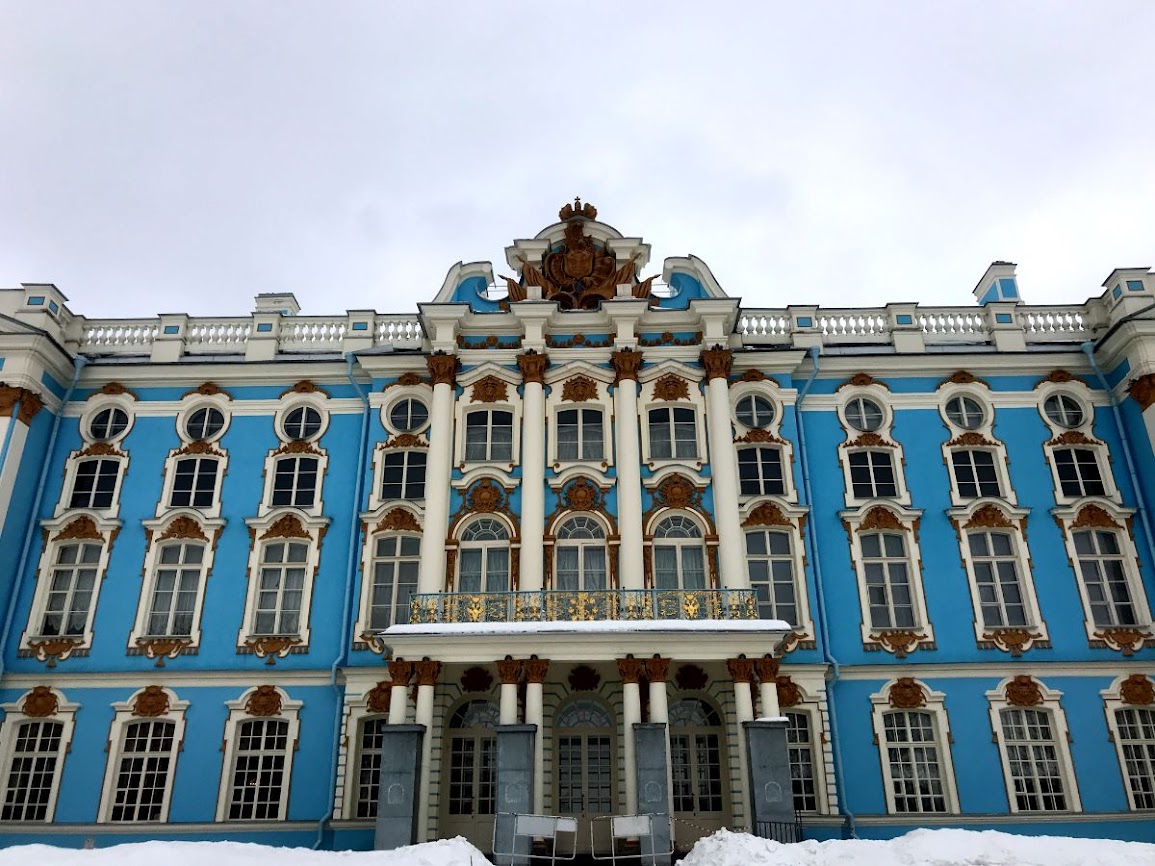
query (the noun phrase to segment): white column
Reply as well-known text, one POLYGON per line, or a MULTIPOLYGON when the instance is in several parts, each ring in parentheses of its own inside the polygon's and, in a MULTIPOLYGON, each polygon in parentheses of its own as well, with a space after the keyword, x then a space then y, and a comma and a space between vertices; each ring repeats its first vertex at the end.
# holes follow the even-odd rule
POLYGON ((753 661, 745 658, 727 659, 727 666, 734 682, 736 729, 740 767, 740 794, 743 811, 743 820, 749 823, 752 819, 752 811, 749 790, 748 761, 743 723, 754 719, 751 685, 753 670, 753 661))
POLYGON ((425 729, 422 745, 422 754, 419 792, 417 842, 427 841, 429 837, 429 818, 431 799, 429 788, 431 773, 432 745, 434 737, 433 724, 434 696, 435 684, 441 668, 440 662, 425 660, 415 664, 417 674, 418 690, 415 719, 416 723, 424 725, 425 729))
POLYGON ((445 546, 449 515, 454 427, 455 374, 458 361, 454 355, 436 354, 428 357, 427 362, 434 384, 429 433, 430 445, 427 459, 425 508, 420 552, 421 558, 418 577, 418 593, 440 592, 444 586, 446 557, 445 546))
POLYGON ((521 467, 521 535, 519 589, 530 591, 543 589, 544 581, 543 563, 545 508, 545 430, 546 426, 543 377, 549 362, 546 355, 535 352, 526 352, 516 358, 524 379, 522 408, 521 467))
POLYGON ((549 660, 534 657, 524 662, 527 681, 525 708, 525 723, 536 725, 536 731, 534 741, 534 811, 538 814, 544 814, 545 792, 544 759, 544 718, 543 685, 549 669, 549 660))
POLYGON ((779 667, 778 659, 764 657, 755 661, 755 666, 759 679, 759 694, 761 706, 761 716, 765 718, 776 718, 781 717, 781 709, 779 703, 777 689, 777 679, 779 667))
POLYGON ((732 356, 730 350, 718 347, 702 351, 701 359, 706 370, 707 424, 715 518, 719 536, 719 554, 720 584, 722 588, 741 589, 750 587, 744 552, 744 546, 738 505, 739 487, 737 456, 733 441, 728 380, 732 356))
POLYGON ((33 418, 42 409, 42 402, 35 393, 26 389, 0 385, 0 526, 4 526, 21 463, 30 425, 33 418))
POLYGON ((522 661, 508 657, 496 662, 501 680, 499 710, 499 723, 503 725, 517 724, 517 690, 522 668, 522 661))
POLYGON ((631 657, 616 660, 623 683, 623 700, 622 719, 626 804, 626 814, 636 814, 638 806, 636 768, 636 745, 633 725, 641 721, 640 685, 639 681, 643 665, 643 661, 631 657))
POLYGON ((392 684, 390 695, 390 705, 388 719, 388 725, 406 724, 408 716, 408 684, 413 672, 413 664, 402 660, 393 660, 388 663, 388 668, 392 684))
POLYGON ((617 374, 615 390, 615 429, 619 531, 621 536, 619 552, 619 586, 625 589, 644 589, 644 573, 639 424, 637 374, 642 362, 642 353, 628 348, 613 353, 611 358, 617 374))

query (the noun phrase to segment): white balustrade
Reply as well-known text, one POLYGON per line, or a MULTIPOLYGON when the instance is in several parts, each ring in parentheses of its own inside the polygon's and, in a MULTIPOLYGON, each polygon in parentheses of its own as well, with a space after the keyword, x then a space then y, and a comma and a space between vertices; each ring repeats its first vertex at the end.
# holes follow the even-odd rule
POLYGON ((159 330, 159 323, 155 320, 90 320, 85 323, 82 330, 80 351, 84 353, 103 354, 147 354, 148 348, 155 339, 159 330))
POLYGON ((206 318, 189 320, 184 339, 186 351, 191 354, 209 354, 242 353, 252 328, 251 320, 247 318, 206 318))
POLYGON ((1019 316, 1028 342, 1046 342, 1055 340, 1086 339, 1088 335, 1084 317, 1084 308, 1080 306, 1037 308, 1022 308, 1019 316))

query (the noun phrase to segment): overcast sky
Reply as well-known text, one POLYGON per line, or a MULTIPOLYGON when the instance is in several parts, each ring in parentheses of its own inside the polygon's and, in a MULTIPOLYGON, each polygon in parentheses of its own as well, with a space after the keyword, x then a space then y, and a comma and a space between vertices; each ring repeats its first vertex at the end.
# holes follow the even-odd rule
POLYGON ((1151 2, 658 2, 235 2, 0 0, 0 286, 53 281, 89 317, 150 316, 160 312, 245 316, 257 292, 294 291, 306 314, 338 313, 354 307, 406 313, 434 295, 455 261, 491 260, 505 274, 503 247, 555 221, 558 207, 578 194, 598 206, 602 220, 652 245, 651 274, 665 257, 692 253, 706 260, 725 290, 751 307, 807 303, 842 306, 906 302, 972 304, 971 289, 992 259, 1015 260, 1027 303, 1073 303, 1095 294, 1112 268, 1155 265, 1155 3, 1151 2))

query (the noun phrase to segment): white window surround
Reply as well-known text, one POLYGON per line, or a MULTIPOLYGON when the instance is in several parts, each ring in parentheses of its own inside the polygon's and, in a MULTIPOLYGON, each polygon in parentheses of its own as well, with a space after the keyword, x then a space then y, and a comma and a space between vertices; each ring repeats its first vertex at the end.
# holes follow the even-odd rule
POLYGON ((432 419, 432 393, 428 387, 414 386, 399 386, 388 391, 380 407, 382 425, 388 437, 424 435, 427 439, 432 419), (394 408, 406 401, 412 401, 422 404, 426 410, 426 418, 422 423, 413 425, 412 429, 401 429, 392 423, 391 414, 394 408))
POLYGON ((1048 440, 1042 444, 1051 471, 1054 485, 1055 500, 1060 506, 1074 503, 1082 499, 1082 495, 1069 495, 1063 492, 1055 456, 1056 449, 1081 448, 1093 451, 1104 490, 1102 497, 1118 504, 1123 504, 1111 470, 1109 451, 1106 443, 1097 438, 1094 433, 1095 409, 1090 389, 1080 381, 1072 379, 1064 382, 1045 381, 1037 387, 1038 411, 1049 432, 1048 440), (1043 408, 1049 397, 1063 395, 1071 398, 1079 405, 1083 415, 1081 424, 1075 427, 1066 427, 1051 421, 1043 408))
POLYGON ((187 445, 194 441, 218 442, 228 431, 232 420, 231 400, 223 393, 204 395, 193 392, 183 398, 182 405, 177 414, 175 421, 175 428, 178 436, 183 444, 187 445), (196 412, 202 409, 216 409, 222 414, 224 422, 222 428, 215 433, 200 440, 190 436, 187 429, 190 418, 196 412))
MULTIPOLYGON (((786 412, 792 409, 795 401, 785 399, 783 393, 771 379, 760 382, 737 382, 730 387, 731 423, 735 431, 733 439, 736 449, 751 447, 773 447, 779 450, 782 465, 784 490, 780 497, 790 502, 797 502, 797 491, 794 484, 793 470, 794 454, 793 443, 781 436, 781 428, 786 412), (737 419, 738 402, 747 397, 759 397, 769 402, 774 408, 773 421, 761 428, 748 428, 737 419)), ((749 494, 739 494, 744 500, 749 494)))
POLYGON ((97 393, 89 397, 79 419, 79 433, 87 447, 100 442, 117 448, 130 433, 133 428, 137 412, 136 398, 126 391, 118 394, 97 393), (91 426, 94 419, 102 410, 118 408, 127 414, 127 426, 116 435, 98 440, 92 436, 91 426))
POLYGON ((128 638, 129 653, 141 652, 153 658, 160 650, 170 658, 186 650, 200 648, 202 613, 207 581, 212 572, 217 542, 226 522, 222 519, 208 519, 194 510, 185 509, 170 513, 163 518, 142 522, 146 535, 146 546, 142 575, 142 585, 133 627, 128 638), (201 574, 192 618, 193 626, 190 635, 177 639, 177 645, 165 646, 163 636, 148 635, 148 623, 157 573, 161 566, 161 551, 167 545, 191 542, 203 544, 203 558, 200 567, 201 574))
POLYGON ((323 492, 328 463, 328 452, 312 442, 301 440, 282 444, 266 454, 264 472, 264 487, 258 515, 263 517, 273 512, 292 507, 305 513, 312 517, 319 517, 324 513, 323 492), (276 482, 277 464, 283 458, 296 458, 298 457, 312 458, 317 460, 317 471, 315 492, 312 505, 307 507, 283 506, 273 506, 272 501, 276 482))
POLYGON ((354 649, 366 648, 382 655, 385 647, 379 635, 369 628, 371 612, 373 580, 373 564, 376 558, 376 540, 385 535, 400 535, 421 538, 423 515, 419 509, 396 506, 391 508, 380 508, 371 515, 362 515, 363 539, 360 572, 362 576, 359 598, 357 619, 353 628, 354 649))
POLYGON ((546 410, 548 425, 546 462, 556 473, 578 473, 603 479, 608 468, 614 464, 614 400, 610 390, 613 380, 613 372, 579 362, 551 367, 545 377, 549 389, 546 399, 546 410), (602 412, 603 457, 599 460, 558 460, 558 414, 565 410, 597 409, 602 412), (567 387, 569 380, 574 380, 574 384, 567 387))
POLYGON ((167 822, 171 806, 173 785, 176 774, 179 754, 182 750, 186 721, 187 700, 180 700, 172 690, 161 687, 166 699, 164 712, 156 715, 138 715, 134 713, 137 701, 147 689, 136 690, 126 701, 113 703, 114 716, 106 746, 107 757, 97 822, 122 824, 167 822), (175 726, 170 765, 166 776, 164 800, 160 816, 154 822, 142 822, 112 821, 112 813, 120 761, 124 753, 124 735, 126 726, 134 722, 158 722, 170 722, 175 726))
MULTIPOLYGON (((396 501, 382 498, 381 494, 383 485, 386 456, 391 454, 416 452, 426 455, 426 473, 428 469, 429 442, 422 434, 401 434, 385 442, 380 443, 373 449, 372 466, 372 486, 368 493, 368 506, 370 510, 376 510, 396 501)), ((429 493, 428 487, 425 492, 429 493)))
POLYGON ((868 650, 885 650, 900 658, 917 649, 933 649, 935 645, 934 631, 926 604, 918 531, 922 511, 895 507, 889 500, 871 500, 854 510, 839 512, 849 538, 851 557, 856 576, 861 612, 860 633, 864 648, 868 650), (902 535, 904 544, 906 568, 915 625, 875 628, 870 622, 870 600, 861 536, 874 533, 902 535))
POLYGON ((942 445, 943 458, 947 466, 951 490, 951 498, 953 507, 963 507, 975 498, 961 495, 953 461, 954 452, 962 450, 974 450, 990 452, 1002 498, 1011 506, 1017 505, 1017 496, 1010 482, 1006 445, 994 436, 995 408, 986 389, 979 387, 977 383, 967 385, 946 383, 938 391, 940 415, 948 432, 948 438, 942 445), (983 412, 982 422, 972 427, 966 427, 953 423, 947 413, 947 403, 956 398, 967 398, 979 404, 983 412))
POLYGON ((848 509, 865 504, 874 497, 859 497, 854 492, 849 454, 860 451, 880 451, 889 453, 896 491, 895 497, 886 497, 887 501, 903 506, 910 507, 911 496, 905 480, 905 463, 902 446, 893 439, 892 430, 895 419, 890 392, 879 383, 841 387, 836 394, 838 417, 847 437, 839 447, 839 461, 844 474, 845 505, 848 509), (859 398, 867 399, 877 404, 882 410, 882 419, 878 428, 872 431, 860 431, 851 426, 846 415, 848 403, 859 398))
POLYGON ((1049 633, 1038 603, 1029 551, 1024 537, 1029 509, 1013 508, 998 499, 978 499, 963 508, 947 510, 948 517, 955 526, 963 565, 966 570, 972 603, 976 641, 981 649, 996 649, 1018 656, 1021 652, 1034 646, 1050 647, 1049 633), (984 625, 982 607, 975 569, 975 561, 970 548, 970 536, 971 532, 988 532, 1005 533, 1011 537, 1021 599, 1028 622, 1024 625, 1013 625, 988 627, 984 625))
MULTIPOLYGON (((445 583, 446 591, 457 591, 461 554, 462 536, 471 524, 480 519, 490 518, 498 522, 505 530, 508 536, 509 564, 509 589, 516 591, 519 587, 519 569, 520 537, 518 526, 510 514, 500 511, 486 512, 465 510, 451 524, 446 544, 446 568, 445 583)), ((499 486, 500 481, 493 479, 499 486)))
POLYGON ((1001 710, 1025 709, 1047 712, 1049 716, 1068 808, 1057 814, 1083 811, 1069 747, 1070 735, 1065 713, 1061 704, 1062 692, 1050 689, 1037 679, 1022 675, 1006 678, 985 695, 988 700, 993 735, 998 747, 1007 793, 1009 810, 1013 814, 1041 814, 1041 812, 1020 810, 1015 799, 1014 786, 1001 719, 1001 710), (1008 686, 1012 694, 1025 693, 1025 697, 1019 698, 1014 703, 1008 696, 1008 686))
POLYGON ((560 543, 557 537, 558 532, 574 518, 585 518, 593 522, 602 532, 602 539, 588 539, 577 542, 579 546, 600 546, 606 553, 605 568, 605 588, 610 589, 619 587, 618 562, 618 551, 620 540, 615 527, 605 514, 599 511, 581 511, 562 508, 549 521, 546 528, 544 550, 546 574, 546 589, 557 589, 557 549, 560 543))
POLYGON ((16 702, 0 705, 4 713, 4 722, 0 732, 0 807, 7 801, 8 787, 17 738, 22 725, 27 722, 54 722, 62 725, 59 747, 56 756, 56 765, 43 823, 53 823, 66 757, 70 751, 75 725, 75 715, 81 704, 69 702, 60 689, 39 687, 22 695, 16 702), (37 703, 46 704, 42 709, 27 705, 30 698, 37 703), (49 715, 42 715, 43 709, 50 709, 49 715))
POLYGON ((258 518, 245 520, 253 539, 248 560, 246 602, 241 626, 238 632, 237 647, 240 652, 251 652, 263 658, 286 657, 291 651, 302 652, 308 650, 310 635, 310 612, 316 574, 318 570, 323 538, 330 519, 310 516, 298 509, 281 509, 258 518), (304 543, 308 549, 306 561, 301 566, 304 570, 304 582, 299 613, 299 629, 292 635, 259 635, 254 633, 259 595, 264 552, 267 545, 275 543, 304 543))
POLYGON ((387 708, 379 703, 381 696, 388 695, 390 682, 363 684, 359 690, 350 684, 347 691, 345 706, 345 735, 343 741, 345 760, 339 766, 334 813, 348 820, 373 820, 357 818, 357 814, 362 723, 372 719, 387 719, 387 708))
POLYGON ((1141 703, 1150 698, 1151 691, 1155 689, 1155 685, 1149 677, 1140 672, 1126 677, 1120 676, 1113 681, 1110 687, 1099 692, 1104 702, 1104 708, 1110 738, 1115 745, 1122 776, 1123 786, 1127 794, 1129 808, 1136 811, 1141 810, 1149 813, 1151 808, 1136 803, 1135 794, 1129 782, 1127 767, 1127 760, 1123 752, 1125 741, 1119 730, 1118 711, 1143 710, 1155 714, 1155 703, 1141 703))
POLYGON ((1084 611, 1086 634, 1092 646, 1103 646, 1129 654, 1155 642, 1151 608, 1139 569, 1139 556, 1131 531, 1131 523, 1136 510, 1122 507, 1104 498, 1088 498, 1080 501, 1078 505, 1054 508, 1051 512, 1062 532, 1068 557, 1084 611), (1134 610, 1136 622, 1132 625, 1102 626, 1095 623, 1088 588, 1081 569, 1079 555, 1075 545, 1075 533, 1084 531, 1109 532, 1115 536, 1119 547, 1119 556, 1134 610))
POLYGON ((461 390, 454 401, 454 424, 455 428, 454 463, 460 470, 467 470, 473 467, 495 468, 510 472, 520 463, 520 451, 522 427, 522 402, 518 390, 521 374, 488 361, 457 376, 457 385, 461 390), (511 458, 507 461, 466 461, 466 417, 471 411, 507 411, 511 416, 511 458), (497 381, 493 387, 488 387, 484 380, 490 377, 497 381))
POLYGON ((454 538, 456 553, 455 573, 453 577, 453 591, 475 593, 503 592, 517 589, 515 561, 519 551, 513 544, 516 531, 509 520, 495 513, 476 513, 463 520, 455 527, 454 538), (480 555, 477 560, 478 571, 471 573, 476 575, 480 584, 477 588, 462 589, 463 570, 467 552, 478 551, 480 555), (501 551, 505 552, 504 570, 501 567, 501 557, 494 555, 501 551), (475 539, 466 537, 476 531, 482 536, 475 539), (500 533, 505 537, 488 537, 500 533), (494 587, 495 578, 499 585, 494 587))
MULTIPOLYGON (((697 510, 665 507, 656 510, 644 524, 643 554, 646 565, 645 572, 648 577, 646 589, 653 589, 655 559, 654 554, 654 546, 664 544, 663 539, 654 537, 654 532, 663 522, 672 517, 688 520, 696 526, 701 535, 696 539, 674 538, 665 543, 675 547, 690 546, 701 548, 703 555, 704 590, 719 589, 718 550, 719 539, 712 525, 697 510)), ((683 556, 678 556, 678 575, 680 585, 684 577, 682 566, 683 556)))
POLYGON ((48 539, 44 544, 38 565, 34 595, 25 630, 20 639, 20 653, 30 655, 44 661, 50 659, 64 659, 73 653, 85 654, 92 647, 93 633, 93 622, 107 568, 113 542, 121 527, 121 521, 105 518, 100 512, 84 511, 73 511, 62 517, 42 521, 41 526, 48 539), (88 609, 86 622, 82 635, 40 635, 49 597, 53 570, 57 563, 57 555, 62 547, 71 544, 91 544, 100 546, 99 558, 95 564, 96 574, 88 609))
MULTIPOLYGON (((249 689, 237 700, 225 702, 229 712, 224 729, 222 772, 217 801, 216 822, 230 821, 228 816, 231 791, 237 753, 237 729, 242 722, 257 720, 280 720, 288 723, 287 747, 279 814, 276 820, 284 821, 288 813, 294 755, 299 743, 299 713, 304 701, 290 699, 287 693, 278 687, 259 686, 249 689), (271 696, 274 691, 279 700, 274 701, 271 696)), ((244 823, 244 819, 231 819, 239 823, 244 823)))
POLYGON ((780 497, 757 497, 742 504, 740 508, 741 527, 744 545, 746 532, 783 531, 789 533, 791 547, 796 603, 799 621, 793 624, 797 642, 803 643, 813 642, 816 634, 811 612, 805 566, 806 560, 804 525, 809 509, 784 500, 780 497))
POLYGON ((214 519, 219 517, 221 509, 221 489, 229 464, 228 454, 212 442, 185 443, 181 448, 170 451, 166 458, 163 473, 162 493, 156 509, 156 514, 158 518, 177 510, 193 510, 206 519, 214 519), (191 458, 216 460, 216 479, 211 505, 198 507, 194 505, 176 506, 171 505, 177 474, 177 464, 182 460, 191 458))
POLYGON ((957 814, 961 812, 953 762, 951 745, 953 741, 949 723, 949 716, 945 706, 945 694, 932 689, 919 679, 896 678, 889 681, 870 697, 872 708, 872 719, 875 741, 879 749, 888 813, 905 815, 916 814, 957 814), (887 754, 887 742, 884 717, 888 712, 923 712, 932 715, 935 735, 934 744, 936 749, 946 808, 939 812, 898 812, 895 802, 892 770, 887 754))
MULTIPOLYGON (((706 403, 701 388, 703 371, 675 361, 665 361, 650 367, 644 367, 639 376, 638 420, 641 444, 641 459, 652 470, 673 466, 697 472, 708 462, 708 454, 706 434, 706 403), (680 409, 688 409, 693 412, 695 433, 695 458, 656 458, 652 456, 650 428, 650 411, 656 409, 680 409), (685 395, 672 400, 659 383, 672 374, 685 383, 685 395)), ((628 422, 628 419, 615 419, 615 423, 628 422)))

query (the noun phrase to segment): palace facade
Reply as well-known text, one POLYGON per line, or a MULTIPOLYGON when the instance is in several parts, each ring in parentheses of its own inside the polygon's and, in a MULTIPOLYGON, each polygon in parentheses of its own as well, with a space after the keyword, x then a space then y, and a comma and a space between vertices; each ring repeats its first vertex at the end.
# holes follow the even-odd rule
POLYGON ((507 279, 488 263, 456 264, 418 313, 302 316, 292 295, 259 295, 249 317, 103 320, 76 314, 53 284, 0 291, 0 706, 0 842, 81 845, 152 839, 230 839, 341 848, 370 848, 395 726, 422 725, 413 795, 417 839, 464 835, 488 851, 500 797, 496 730, 533 725, 528 812, 581 818, 654 811, 638 784, 635 723, 666 725, 668 800, 679 848, 720 827, 749 828, 757 820, 743 726, 758 717, 784 724, 792 801, 807 837, 888 837, 929 825, 1155 840, 1155 633, 1151 616, 1155 456, 1155 273, 1116 269, 1085 305, 1035 306, 1022 302, 1013 263, 992 263, 975 288, 976 305, 953 309, 897 302, 878 309, 744 308, 693 255, 649 268, 649 245, 614 229, 581 203, 562 208, 559 221, 506 249, 507 279))

